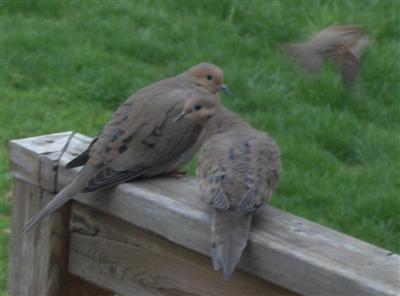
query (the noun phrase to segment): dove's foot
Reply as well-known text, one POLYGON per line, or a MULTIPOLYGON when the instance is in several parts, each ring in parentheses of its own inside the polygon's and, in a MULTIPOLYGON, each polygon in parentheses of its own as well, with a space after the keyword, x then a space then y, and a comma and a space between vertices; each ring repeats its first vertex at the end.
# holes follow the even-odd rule
POLYGON ((180 171, 177 169, 172 171, 171 171, 165 174, 166 176, 173 177, 178 179, 186 176, 186 172, 184 171, 180 171))

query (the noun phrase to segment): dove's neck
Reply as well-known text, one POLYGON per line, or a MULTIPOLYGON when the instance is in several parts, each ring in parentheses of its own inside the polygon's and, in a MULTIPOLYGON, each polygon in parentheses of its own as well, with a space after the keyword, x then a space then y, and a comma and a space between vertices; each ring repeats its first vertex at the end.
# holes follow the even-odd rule
POLYGON ((211 118, 205 123, 204 128, 211 134, 224 132, 232 129, 236 129, 240 127, 249 126, 249 124, 242 119, 239 115, 231 111, 220 105, 215 115, 211 118))

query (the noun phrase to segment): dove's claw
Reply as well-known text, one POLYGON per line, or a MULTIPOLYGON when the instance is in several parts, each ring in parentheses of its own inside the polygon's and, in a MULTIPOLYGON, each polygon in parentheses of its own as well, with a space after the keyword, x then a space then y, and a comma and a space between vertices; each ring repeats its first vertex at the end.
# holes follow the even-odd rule
POLYGON ((178 179, 186 176, 187 175, 185 171, 180 171, 177 169, 172 171, 171 171, 165 174, 166 176, 173 177, 178 179))

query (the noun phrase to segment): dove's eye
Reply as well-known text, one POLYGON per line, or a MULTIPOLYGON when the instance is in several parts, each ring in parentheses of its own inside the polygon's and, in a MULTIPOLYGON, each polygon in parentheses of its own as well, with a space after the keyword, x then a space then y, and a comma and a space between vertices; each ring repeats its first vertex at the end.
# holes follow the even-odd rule
POLYGON ((211 76, 210 74, 206 76, 207 81, 208 80, 212 80, 213 79, 212 74, 211 76))
POLYGON ((202 105, 196 104, 198 105, 194 105, 193 109, 196 111, 198 111, 202 109, 202 105))

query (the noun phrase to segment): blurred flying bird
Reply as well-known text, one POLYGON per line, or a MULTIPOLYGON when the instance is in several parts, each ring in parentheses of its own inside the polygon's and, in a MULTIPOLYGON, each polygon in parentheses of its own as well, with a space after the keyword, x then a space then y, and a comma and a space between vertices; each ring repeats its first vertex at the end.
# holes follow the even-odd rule
POLYGON ((340 70, 343 82, 347 85, 352 85, 356 80, 359 70, 361 58, 364 51, 368 44, 368 39, 362 27, 354 25, 349 26, 341 25, 333 25, 322 30, 303 43, 294 43, 284 44, 283 47, 294 59, 299 64, 305 68, 310 74, 318 74, 321 70, 326 60, 331 59, 337 64, 340 70))

